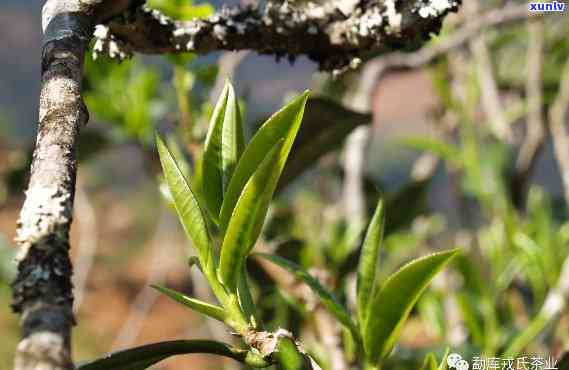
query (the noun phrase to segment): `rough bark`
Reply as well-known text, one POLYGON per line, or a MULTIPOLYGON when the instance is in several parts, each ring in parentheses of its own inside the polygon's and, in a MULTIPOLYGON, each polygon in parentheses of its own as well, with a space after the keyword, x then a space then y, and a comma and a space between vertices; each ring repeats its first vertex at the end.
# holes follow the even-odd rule
POLYGON ((26 197, 19 219, 16 241, 20 248, 18 256, 18 273, 13 285, 13 311, 21 313, 22 339, 17 348, 15 359, 15 370, 73 369, 70 352, 70 331, 74 321, 72 309, 73 301, 69 252, 69 229, 71 224, 77 163, 76 159, 77 141, 80 128, 88 122, 88 112, 81 98, 81 84, 83 59, 95 22, 104 20, 114 11, 122 11, 129 1, 117 1, 106 7, 102 0, 50 0, 45 3, 42 14, 43 38, 41 86, 38 132, 26 197))
POLYGON ((427 2, 422 0, 404 1, 387 0, 376 2, 362 0, 351 2, 350 9, 341 9, 341 6, 299 6, 298 2, 285 0, 281 2, 268 2, 264 8, 252 7, 224 8, 209 18, 184 22, 174 21, 155 11, 142 7, 129 16, 114 20, 100 29, 96 52, 108 54, 112 57, 124 57, 133 51, 147 53, 192 52, 203 54, 218 50, 254 50, 261 54, 275 55, 278 59, 285 57, 292 61, 299 55, 305 55, 319 64, 321 70, 340 70, 357 65, 362 58, 392 49, 418 47, 434 33, 438 32, 445 16, 458 8, 461 0, 451 0, 427 2))

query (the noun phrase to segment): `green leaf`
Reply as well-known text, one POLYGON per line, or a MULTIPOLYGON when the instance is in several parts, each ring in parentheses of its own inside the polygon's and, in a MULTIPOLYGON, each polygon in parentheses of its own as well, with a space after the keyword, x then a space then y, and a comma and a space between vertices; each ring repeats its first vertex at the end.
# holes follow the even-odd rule
POLYGON ((268 154, 245 186, 230 220, 222 243, 219 267, 219 279, 229 291, 235 293, 237 284, 245 259, 254 245, 261 231, 268 208, 278 181, 280 173, 278 166, 284 143, 282 139, 268 154))
POLYGON ((393 274, 384 282, 380 289, 376 290, 368 307, 369 311, 363 332, 364 349, 371 362, 377 362, 386 357, 390 352, 397 340, 401 329, 411 310, 421 294, 426 288, 434 276, 457 254, 457 250, 449 250, 417 259, 409 263, 393 274))
POLYGON ((376 284, 376 279, 380 249, 382 244, 384 229, 384 207, 383 200, 379 199, 375 212, 368 228, 366 234, 362 247, 357 276, 357 308, 360 327, 364 327, 367 317, 369 301, 373 293, 373 289, 376 284))
POLYGON ((440 363, 438 367, 438 370, 446 370, 447 368, 447 359, 450 352, 450 347, 447 347, 443 355, 442 361, 440 363))
POLYGON ((301 280, 308 285, 311 289, 318 297, 324 305, 336 318, 336 319, 350 331, 356 340, 360 339, 359 331, 357 329, 347 310, 341 305, 332 293, 322 286, 320 282, 306 271, 300 266, 294 263, 276 255, 257 253, 255 255, 266 259, 274 263, 292 273, 297 278, 301 280))
POLYGON ((279 369, 286 370, 312 370, 310 359, 305 355, 300 352, 297 346, 292 339, 288 338, 281 338, 277 344, 275 356, 277 361, 279 365, 279 369))
POLYGON ((179 218, 188 237, 192 240, 193 244, 197 250, 201 264, 205 271, 210 270, 213 266, 213 253, 205 218, 201 208, 197 199, 173 157, 161 138, 157 134, 156 141, 158 150, 165 178, 170 190, 179 218))
POLYGON ((231 358, 253 367, 264 367, 269 366, 269 363, 257 354, 247 351, 237 349, 223 343, 207 340, 177 340, 175 341, 159 342, 116 352, 105 356, 101 358, 78 366, 76 370, 143 370, 171 356, 196 353, 214 354, 231 358))
POLYGON ((319 158, 332 151, 340 148, 346 137, 357 127, 372 122, 372 114, 363 114, 350 110, 331 100, 312 96, 307 103, 303 121, 278 185, 278 191, 295 179, 306 170, 317 163, 319 158))
POLYGON ((189 297, 181 293, 175 291, 171 289, 159 286, 153 285, 152 287, 160 292, 181 304, 190 308, 191 309, 206 315, 223 322, 225 319, 225 311, 221 307, 213 305, 195 298, 189 297))
POLYGON ((222 232, 226 231, 231 216, 243 189, 252 175, 257 169, 267 154, 280 140, 284 139, 284 144, 279 155, 278 164, 275 170, 279 175, 283 169, 303 118, 304 108, 309 95, 308 90, 294 99, 265 122, 253 137, 247 146, 237 165, 224 197, 220 215, 220 224, 222 232))
POLYGON ((255 320, 255 306, 250 288, 245 264, 243 264, 242 271, 240 275, 239 282, 237 288, 237 294, 240 306, 247 319, 254 327, 258 326, 255 320))
POLYGON ((435 355, 431 352, 432 353, 428 353, 421 368, 421 370, 438 370, 437 360, 436 359, 435 355))
POLYGON ((210 122, 209 130, 205 141, 204 156, 202 162, 202 173, 204 184, 203 189, 208 209, 214 218, 218 219, 225 192, 239 158, 243 152, 244 142, 242 125, 238 102, 233 88, 227 80, 225 86, 213 112, 210 122))

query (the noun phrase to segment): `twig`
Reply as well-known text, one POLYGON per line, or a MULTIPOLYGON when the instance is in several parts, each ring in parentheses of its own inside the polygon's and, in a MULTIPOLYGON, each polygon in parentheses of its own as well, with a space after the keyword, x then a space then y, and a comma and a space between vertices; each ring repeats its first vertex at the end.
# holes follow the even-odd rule
POLYGON ((242 51, 238 52, 226 52, 221 55, 218 61, 218 71, 216 80, 213 87, 210 92, 209 97, 212 104, 216 102, 223 89, 225 82, 226 78, 233 78, 235 71, 239 66, 244 59, 249 55, 249 51, 242 51))
MULTIPOLYGON (((492 63, 483 31, 480 35, 472 39, 469 43, 469 47, 474 57, 478 80, 481 90, 481 99, 482 107, 489 121, 490 127, 495 136, 509 143, 513 143, 513 133, 505 117, 496 81, 494 76, 492 63)), ((479 17, 479 4, 477 0, 472 0, 465 3, 465 8, 469 15, 475 18, 479 17)))
POLYGON ((559 92, 549 111, 549 126, 555 153, 564 189, 564 195, 566 203, 569 204, 569 134, 566 127, 567 115, 567 111, 569 107, 569 60, 568 58, 563 69, 560 82, 559 92))
POLYGON ((527 10, 527 4, 521 5, 511 5, 504 8, 496 9, 490 11, 466 22, 465 24, 448 36, 431 45, 412 53, 394 52, 376 58, 366 64, 366 66, 371 63, 375 64, 374 68, 376 71, 375 81, 379 80, 383 73, 392 69, 407 69, 418 68, 425 65, 446 54, 453 49, 460 47, 479 34, 484 29, 492 27, 505 26, 509 24, 525 20, 529 18, 538 18, 544 16, 538 13, 529 13, 527 10))
POLYGON ((97 218, 96 213, 87 193, 84 185, 80 180, 77 189, 77 197, 75 205, 75 212, 80 215, 79 220, 79 240, 77 248, 77 253, 74 262, 75 273, 73 279, 74 290, 75 294, 74 307, 74 312, 78 312, 84 299, 89 274, 91 270, 98 242, 98 235, 97 218))
POLYGON ((166 265, 169 250, 166 246, 170 244, 166 241, 171 235, 171 225, 175 224, 170 213, 166 210, 162 210, 152 242, 152 261, 148 275, 142 289, 138 294, 132 304, 128 315, 111 346, 112 350, 124 348, 132 345, 140 333, 142 329, 144 322, 154 304, 159 297, 159 293, 149 285, 153 284, 162 285, 167 275, 168 270, 166 265))
POLYGON ((543 114, 542 74, 544 58, 544 28, 542 19, 534 20, 528 22, 528 35, 529 33, 527 56, 527 73, 526 86, 527 114, 526 135, 522 144, 516 161, 514 178, 513 191, 516 202, 521 205, 523 197, 527 190, 529 179, 537 161, 538 156, 545 140, 546 135, 543 114))
POLYGON ((483 29, 503 26, 530 18, 538 18, 542 15, 529 13, 526 5, 512 6, 492 10, 475 18, 476 19, 470 20, 450 35, 429 46, 424 47, 415 52, 407 53, 397 51, 386 54, 371 60, 365 64, 362 74, 366 78, 361 78, 361 83, 357 92, 358 96, 367 97, 367 102, 362 99, 358 99, 359 102, 365 102, 363 105, 355 107, 358 110, 365 111, 369 111, 370 104, 369 100, 373 95, 374 90, 384 74, 389 70, 408 69, 419 68, 427 64, 448 53, 452 50, 460 47, 479 34, 483 29))
POLYGON ((342 193, 342 199, 344 211, 344 216, 348 223, 350 232, 359 233, 364 225, 366 218, 366 209, 363 180, 365 167, 366 152, 372 130, 367 126, 360 126, 353 131, 348 137, 346 141, 344 163, 344 177, 342 193))

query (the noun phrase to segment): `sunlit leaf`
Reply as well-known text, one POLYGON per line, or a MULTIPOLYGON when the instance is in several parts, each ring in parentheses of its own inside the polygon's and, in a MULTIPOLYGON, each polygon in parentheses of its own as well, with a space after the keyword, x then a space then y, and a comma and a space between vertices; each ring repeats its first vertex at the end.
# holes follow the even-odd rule
POLYGON ((189 297, 183 294, 167 288, 159 286, 151 286, 163 294, 191 309, 216 319, 223 322, 225 318, 225 313, 223 308, 207 303, 195 298, 189 297))
POLYGON ((220 213, 223 197, 236 165, 243 151, 244 142, 242 125, 238 102, 232 85, 227 81, 212 115, 208 133, 205 142, 204 154, 202 164, 203 189, 208 209, 213 217, 217 219, 220 213))
POLYGON ((219 276, 220 280, 230 292, 236 292, 236 286, 245 260, 257 239, 260 233, 280 174, 279 161, 284 143, 282 139, 265 157, 256 171, 246 184, 233 212, 222 243, 219 266, 219 276))
POLYGON ((253 137, 239 160, 224 197, 220 217, 220 227, 224 233, 229 223, 229 220, 243 189, 252 175, 257 169, 268 153, 279 141, 285 139, 278 160, 278 164, 275 170, 280 175, 285 164, 297 133, 303 118, 304 110, 309 93, 308 91, 294 99, 265 122, 253 137))
POLYGON ((444 353, 442 360, 439 365, 437 369, 438 370, 446 370, 447 368, 447 359, 450 351, 450 347, 447 347, 444 353))
POLYGON ((438 366, 436 358, 434 354, 432 353, 428 353, 421 368, 421 370, 438 370, 438 366))
POLYGON ((346 309, 341 305, 331 292, 324 288, 318 280, 312 276, 300 266, 279 256, 269 254, 259 253, 255 255, 266 259, 285 269, 309 286, 322 302, 327 309, 335 316, 337 320, 349 330, 356 339, 360 338, 359 332, 346 309))
POLYGON ((170 190, 179 218, 188 237, 192 240, 193 244, 197 250, 202 266, 206 271, 211 268, 213 261, 212 247, 210 244, 210 240, 204 215, 198 201, 171 153, 166 146, 161 138, 157 134, 156 141, 158 150, 165 178, 170 190))
POLYGON ((390 276, 374 294, 369 304, 366 324, 363 331, 363 341, 366 354, 370 361, 377 362, 388 355, 398 339, 401 329, 411 310, 421 294, 426 288, 434 276, 457 254, 457 249, 434 254, 412 261, 390 276))
POLYGON ((362 247, 357 276, 357 302, 358 318, 360 327, 363 327, 367 317, 368 309, 368 305, 373 292, 373 289, 376 283, 376 279, 380 249, 382 244, 384 227, 384 207, 383 202, 380 198, 372 219, 368 227, 362 247))

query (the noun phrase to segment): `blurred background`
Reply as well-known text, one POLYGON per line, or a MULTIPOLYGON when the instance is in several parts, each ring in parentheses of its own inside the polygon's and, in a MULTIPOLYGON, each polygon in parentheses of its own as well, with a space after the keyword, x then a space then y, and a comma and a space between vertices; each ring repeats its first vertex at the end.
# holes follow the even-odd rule
MULTIPOLYGON (((515 355, 522 353, 558 357, 569 348, 569 317, 566 306, 569 282, 569 228, 567 206, 569 183, 564 185, 559 168, 569 169, 569 150, 562 145, 568 116, 559 113, 567 110, 569 75, 569 23, 566 14, 508 20, 483 27, 486 15, 527 4, 513 1, 472 1, 447 19, 441 35, 411 54, 421 63, 413 68, 388 54, 375 57, 358 69, 334 79, 303 57, 292 63, 246 52, 157 57, 137 56, 119 64, 104 58, 86 61, 85 98, 92 119, 82 134, 72 239, 77 322, 73 337, 74 358, 82 362, 105 352, 165 339, 200 338, 232 339, 224 328, 160 296, 148 286, 155 283, 206 298, 211 295, 200 276, 188 268, 187 257, 191 250, 175 215, 163 199, 159 165, 153 142, 155 129, 166 134, 190 173, 198 161, 211 110, 227 76, 232 79, 241 98, 248 138, 264 120, 294 94, 310 87, 316 97, 309 103, 303 129, 265 227, 263 245, 309 267, 348 304, 361 235, 381 194, 387 201, 387 227, 381 274, 386 275, 409 259, 440 249, 463 247, 463 256, 439 278, 421 299, 404 331, 402 343, 396 350, 390 369, 415 369, 429 350, 441 355, 447 346, 462 354, 515 355), (478 22, 478 30, 458 43, 456 35, 478 22), (553 306, 553 292, 562 292, 563 302, 553 306)), ((41 32, 41 1, 2 0, 0 8, 0 152, 0 368, 10 368, 19 333, 17 318, 9 308, 16 222, 23 200, 36 130, 40 76, 41 32)), ((336 367, 325 360, 338 344, 322 341, 328 334, 320 307, 283 282, 266 265, 250 262, 267 327, 292 327, 330 370, 336 367)), ((220 2, 192 4, 175 0, 155 0, 148 3, 178 19, 208 15, 220 2)), ((195 355, 166 360, 156 368, 235 368, 235 364, 215 357, 195 355)))

